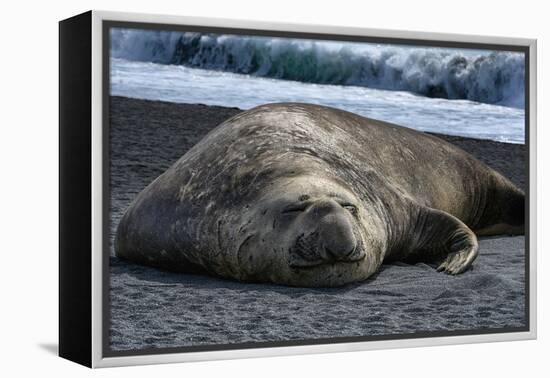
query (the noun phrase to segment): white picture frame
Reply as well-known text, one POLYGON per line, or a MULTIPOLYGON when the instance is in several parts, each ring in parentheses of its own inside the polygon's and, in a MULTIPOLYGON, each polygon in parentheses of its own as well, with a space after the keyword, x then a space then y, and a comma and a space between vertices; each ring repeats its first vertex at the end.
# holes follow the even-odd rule
MULTIPOLYGON (((90 130, 82 130, 90 144, 90 198, 67 196, 66 202, 60 204, 61 212, 76 201, 90 204, 90 230, 81 228, 75 231, 83 238, 89 238, 91 244, 82 246, 89 249, 79 259, 76 266, 66 252, 60 251, 60 263, 65 269, 82 270, 80 277, 90 277, 89 284, 85 282, 75 283, 74 276, 66 275, 66 270, 60 268, 60 289, 67 297, 66 302, 60 296, 60 351, 59 355, 91 367, 110 367, 134 365, 304 354, 475 343, 535 339, 537 334, 536 329, 536 262, 537 240, 536 234, 537 204, 536 118, 537 52, 536 40, 529 39, 420 32, 298 24, 270 23, 235 20, 117 12, 91 11, 72 19, 76 26, 69 27, 60 33, 60 38, 70 38, 60 49, 60 56, 70 58, 78 52, 73 51, 69 33, 76 39, 80 30, 89 28, 90 84, 88 100, 77 96, 60 101, 61 113, 75 101, 90 111, 90 130), (107 283, 105 279, 105 221, 106 212, 103 177, 108 164, 105 160, 105 119, 104 105, 109 92, 105 85, 105 57, 108 26, 121 23, 139 24, 171 27, 180 25, 214 28, 247 30, 289 33, 300 33, 354 37, 365 37, 384 40, 417 40, 436 45, 446 44, 495 45, 517 46, 524 50, 527 58, 528 88, 524 111, 528 120, 526 142, 528 149, 528 230, 526 234, 528 259, 527 280, 528 326, 526 330, 518 332, 472 334, 460 334, 437 337, 422 337, 382 340, 346 342, 271 347, 179 352, 175 350, 151 354, 110 355, 105 352, 105 339, 108 335, 104 320, 106 315, 104 290, 107 283), (69 308, 77 295, 90 301, 90 317, 79 322, 71 322, 78 314, 69 308), (85 347, 79 352, 72 351, 77 344, 76 338, 85 347)), ((68 216, 65 232, 78 225, 70 225, 68 216)), ((61 81, 68 82, 72 79, 60 77, 61 81)), ((61 187, 63 191, 63 172, 61 172, 61 187)), ((61 93, 65 87, 60 83, 61 93)), ((67 168, 67 176, 72 172, 67 168)))

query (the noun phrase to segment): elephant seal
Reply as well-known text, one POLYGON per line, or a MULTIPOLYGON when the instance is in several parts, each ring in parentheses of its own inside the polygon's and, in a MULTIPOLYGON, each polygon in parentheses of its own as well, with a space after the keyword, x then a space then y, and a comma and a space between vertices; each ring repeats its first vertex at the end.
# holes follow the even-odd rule
POLYGON ((118 226, 115 249, 119 257, 138 263, 173 271, 203 273, 249 282, 268 282, 293 286, 330 287, 364 280, 377 271, 383 261, 430 262, 446 273, 457 274, 469 268, 478 254, 477 235, 522 234, 524 227, 524 194, 505 178, 460 149, 433 136, 395 125, 367 118, 334 108, 301 103, 281 103, 260 106, 234 116, 213 130, 140 193, 126 211, 118 226))

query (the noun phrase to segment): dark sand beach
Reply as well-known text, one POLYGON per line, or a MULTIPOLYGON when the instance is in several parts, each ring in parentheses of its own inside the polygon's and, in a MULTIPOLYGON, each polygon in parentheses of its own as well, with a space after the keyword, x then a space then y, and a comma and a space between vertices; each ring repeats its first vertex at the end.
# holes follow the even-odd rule
MULTIPOLYGON (((260 284, 247 284, 198 275, 176 274, 127 263, 115 257, 112 243, 118 222, 124 211, 137 194, 218 124, 243 110, 215 106, 180 104, 112 97, 110 103, 111 182, 111 218, 110 299, 111 307, 110 348, 116 351, 142 349, 256 342, 323 339, 337 337, 408 334, 427 331, 490 330, 525 326, 525 237, 497 237, 480 239, 480 254, 471 270, 457 277, 436 272, 432 267, 422 263, 413 265, 399 264, 383 265, 378 275, 364 282, 334 289, 309 289, 260 284)), ((524 190, 526 185, 525 146, 457 137, 437 135, 462 148, 507 177, 524 190)))

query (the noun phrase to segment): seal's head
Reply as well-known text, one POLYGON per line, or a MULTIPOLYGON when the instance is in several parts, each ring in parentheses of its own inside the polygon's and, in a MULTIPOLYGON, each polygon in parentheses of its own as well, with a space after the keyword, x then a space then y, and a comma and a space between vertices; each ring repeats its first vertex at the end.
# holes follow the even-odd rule
POLYGON ((344 184, 336 180, 310 175, 302 175, 280 179, 274 182, 242 218, 246 231, 237 240, 236 252, 241 279, 248 280, 268 281, 293 286, 338 286, 366 279, 375 272, 380 265, 383 258, 384 242, 383 232, 373 211, 344 184))

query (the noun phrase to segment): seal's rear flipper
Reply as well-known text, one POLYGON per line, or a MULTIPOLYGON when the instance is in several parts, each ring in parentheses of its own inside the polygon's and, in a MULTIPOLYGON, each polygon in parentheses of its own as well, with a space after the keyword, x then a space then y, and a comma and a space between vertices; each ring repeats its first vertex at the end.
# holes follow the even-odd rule
POLYGON ((445 212, 438 210, 425 207, 421 207, 418 217, 413 229, 414 237, 414 241, 413 245, 416 250, 411 254, 421 257, 426 257, 431 258, 439 263, 437 270, 452 274, 460 274, 468 269, 476 258, 478 253, 478 243, 477 238, 473 231, 457 218, 445 212))
POLYGON ((498 176, 499 181, 495 184, 495 188, 491 194, 490 203, 485 210, 482 218, 475 228, 474 228, 476 235, 483 236, 501 235, 505 234, 512 235, 523 235, 525 231, 526 201, 524 193, 503 177, 498 176))

